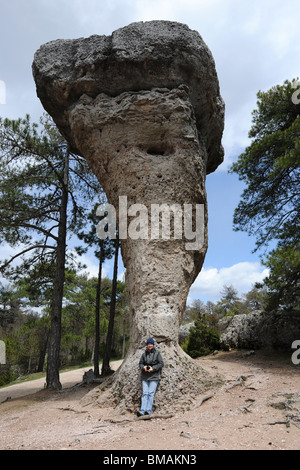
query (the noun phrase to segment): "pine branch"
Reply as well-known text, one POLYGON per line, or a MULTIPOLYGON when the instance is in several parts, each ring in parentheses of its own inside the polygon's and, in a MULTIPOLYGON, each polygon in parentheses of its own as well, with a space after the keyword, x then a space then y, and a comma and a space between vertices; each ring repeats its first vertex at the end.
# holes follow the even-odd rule
POLYGON ((7 262, 7 259, 3 265, 0 265, 0 271, 2 271, 8 266, 17 258, 30 251, 38 248, 47 249, 45 248, 55 250, 55 247, 50 245, 34 245, 22 251, 11 257, 7 262))

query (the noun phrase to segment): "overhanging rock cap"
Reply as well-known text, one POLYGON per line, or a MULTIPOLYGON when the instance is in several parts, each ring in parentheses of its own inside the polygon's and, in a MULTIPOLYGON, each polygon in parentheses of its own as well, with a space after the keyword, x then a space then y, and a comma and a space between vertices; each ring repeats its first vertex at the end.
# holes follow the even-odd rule
POLYGON ((150 21, 133 23, 114 32, 109 36, 93 36, 71 40, 56 40, 42 45, 35 55, 33 65, 33 72, 38 95, 46 111, 51 115, 61 132, 70 144, 73 151, 80 154, 73 141, 68 122, 68 111, 84 93, 94 98, 101 92, 113 97, 125 91, 140 91, 158 87, 171 89, 183 84, 188 86, 200 137, 206 146, 208 156, 207 173, 214 171, 223 160, 224 151, 221 142, 224 125, 224 103, 221 97, 214 60, 211 53, 198 32, 181 23, 166 21, 150 21))

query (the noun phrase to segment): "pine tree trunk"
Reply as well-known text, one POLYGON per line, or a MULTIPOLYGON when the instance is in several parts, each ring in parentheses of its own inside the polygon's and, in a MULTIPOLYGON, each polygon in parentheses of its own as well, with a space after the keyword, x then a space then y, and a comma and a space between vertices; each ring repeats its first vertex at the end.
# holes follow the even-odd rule
POLYGON ((62 307, 63 291, 65 276, 65 263, 66 241, 67 204, 68 202, 68 183, 69 161, 69 151, 68 149, 65 156, 64 179, 62 186, 62 193, 58 234, 58 238, 56 254, 56 269, 53 290, 53 294, 51 316, 51 325, 48 352, 47 374, 46 379, 47 388, 58 390, 61 389, 61 385, 59 377, 59 359, 61 336, 61 321, 62 307))
POLYGON ((126 342, 126 323, 125 314, 124 312, 123 327, 123 333, 122 350, 122 360, 125 356, 126 342))
POLYGON ((111 354, 114 323, 115 311, 116 302, 117 284, 118 257, 119 249, 119 240, 118 235, 116 239, 116 244, 114 264, 114 270, 112 286, 112 292, 110 308, 110 314, 109 323, 104 354, 102 367, 101 374, 103 376, 108 375, 112 372, 109 365, 111 354))
POLYGON ((100 307, 101 285, 102 270, 103 258, 103 242, 101 239, 100 244, 100 256, 98 276, 97 289, 96 296, 95 319, 95 335, 94 358, 94 377, 100 377, 99 365, 100 353, 99 355, 100 341, 100 307))
POLYGON ((37 372, 42 372, 44 368, 45 359, 48 345, 49 335, 49 331, 47 327, 43 336, 40 343, 39 358, 37 372))

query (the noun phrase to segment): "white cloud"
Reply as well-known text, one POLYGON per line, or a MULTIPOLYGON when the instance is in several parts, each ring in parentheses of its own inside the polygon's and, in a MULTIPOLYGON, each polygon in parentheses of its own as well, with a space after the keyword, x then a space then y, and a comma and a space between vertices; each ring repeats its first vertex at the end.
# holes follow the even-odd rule
POLYGON ((117 276, 118 281, 125 282, 126 269, 122 268, 120 269, 122 270, 118 272, 118 278, 117 276))
POLYGON ((269 271, 258 262, 241 262, 231 266, 218 269, 213 267, 203 268, 194 283, 191 287, 189 295, 189 300, 195 299, 197 298, 206 301, 208 300, 215 301, 219 300, 221 291, 224 285, 231 285, 238 291, 239 295, 246 293, 251 290, 256 282, 262 282, 264 278, 268 276, 269 271))

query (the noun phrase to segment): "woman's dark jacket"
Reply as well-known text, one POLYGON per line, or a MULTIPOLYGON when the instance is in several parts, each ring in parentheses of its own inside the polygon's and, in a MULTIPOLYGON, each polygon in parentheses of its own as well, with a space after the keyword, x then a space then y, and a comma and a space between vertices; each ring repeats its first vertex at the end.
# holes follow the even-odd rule
POLYGON ((147 349, 146 350, 142 355, 140 359, 139 365, 140 369, 142 372, 142 380, 160 380, 161 376, 161 370, 164 364, 163 365, 163 360, 161 355, 160 352, 153 347, 151 351, 149 353, 147 349), (144 372, 143 369, 145 365, 149 365, 153 367, 153 372, 144 372))

